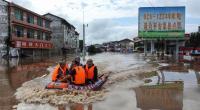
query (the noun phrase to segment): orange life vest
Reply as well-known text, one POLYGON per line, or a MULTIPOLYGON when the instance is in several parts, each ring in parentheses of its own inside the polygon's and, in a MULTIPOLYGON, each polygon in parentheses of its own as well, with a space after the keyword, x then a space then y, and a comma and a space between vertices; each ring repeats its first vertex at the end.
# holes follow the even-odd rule
POLYGON ((74 79, 73 83, 74 82, 76 84, 85 84, 85 79, 86 77, 85 72, 82 66, 78 66, 74 67, 74 68, 76 72, 74 79))
POLYGON ((63 76, 67 75, 66 74, 67 68, 68 70, 68 66, 67 63, 63 69, 62 69, 59 64, 55 67, 55 68, 52 75, 52 81, 56 81, 57 79, 58 74, 59 76, 59 70, 61 70, 63 76))
POLYGON ((86 76, 87 79, 93 79, 94 77, 94 70, 95 66, 93 64, 93 66, 89 68, 87 64, 86 64, 85 68, 86 76))

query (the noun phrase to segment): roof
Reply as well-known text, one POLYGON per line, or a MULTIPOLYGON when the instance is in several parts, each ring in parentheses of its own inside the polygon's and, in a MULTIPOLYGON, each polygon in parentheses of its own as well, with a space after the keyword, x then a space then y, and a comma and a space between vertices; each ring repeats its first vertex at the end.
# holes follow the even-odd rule
POLYGON ((9 3, 8 1, 4 0, 1 1, 9 3))
POLYGON ((51 20, 41 15, 34 12, 23 7, 19 5, 12 2, 9 3, 8 1, 10 7, 16 7, 20 9, 28 12, 34 15, 42 18, 46 20, 51 21, 51 20))
POLYGON ((57 18, 61 19, 61 21, 69 27, 71 28, 72 26, 74 29, 76 28, 63 18, 56 15, 49 13, 47 13, 42 16, 44 16, 48 15, 53 16, 57 18))
POLYGON ((75 35, 79 35, 80 34, 76 31, 75 30, 75 35))
POLYGON ((134 42, 132 40, 128 39, 123 39, 119 41, 117 42, 134 42))

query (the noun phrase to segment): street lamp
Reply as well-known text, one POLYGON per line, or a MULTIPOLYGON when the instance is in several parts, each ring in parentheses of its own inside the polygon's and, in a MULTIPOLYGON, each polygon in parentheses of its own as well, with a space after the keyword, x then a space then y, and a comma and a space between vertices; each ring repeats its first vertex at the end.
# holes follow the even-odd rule
POLYGON ((89 25, 85 25, 84 20, 84 5, 83 8, 83 53, 82 51, 83 55, 83 61, 85 61, 86 52, 85 41, 85 28, 89 25))

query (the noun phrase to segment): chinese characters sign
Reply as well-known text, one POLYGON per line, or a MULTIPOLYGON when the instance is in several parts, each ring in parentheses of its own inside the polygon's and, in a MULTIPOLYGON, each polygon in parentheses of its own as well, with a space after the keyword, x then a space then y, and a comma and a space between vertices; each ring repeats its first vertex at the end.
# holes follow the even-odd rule
POLYGON ((146 38, 182 38, 184 37, 185 29, 185 7, 142 7, 140 8, 139 9, 139 25, 138 23, 139 29, 139 37, 146 38))
POLYGON ((52 43, 47 43, 39 42, 25 41, 15 41, 14 44, 15 42, 15 47, 18 48, 34 48, 47 49, 51 49, 53 47, 52 43))

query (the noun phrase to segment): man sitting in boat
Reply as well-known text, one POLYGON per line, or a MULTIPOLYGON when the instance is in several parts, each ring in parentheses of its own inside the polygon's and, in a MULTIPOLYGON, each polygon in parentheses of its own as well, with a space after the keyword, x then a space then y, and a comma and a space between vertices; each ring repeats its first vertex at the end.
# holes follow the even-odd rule
POLYGON ((72 62, 72 64, 70 66, 69 71, 72 71, 74 68, 75 67, 77 66, 75 62, 77 62, 78 65, 83 66, 80 62, 80 57, 76 57, 72 62))
POLYGON ((67 76, 69 73, 68 69, 68 65, 63 61, 59 61, 59 63, 55 68, 52 75, 52 81, 55 82, 67 82, 67 76))
POLYGON ((98 79, 98 72, 97 68, 94 64, 92 59, 88 59, 86 65, 84 67, 86 74, 86 81, 88 84, 93 83, 95 83, 98 79))
POLYGON ((76 64, 72 65, 73 67, 71 71, 70 70, 71 79, 71 83, 77 85, 84 85, 85 84, 85 80, 86 76, 84 68, 81 66, 79 61, 75 59, 74 63, 76 64))

